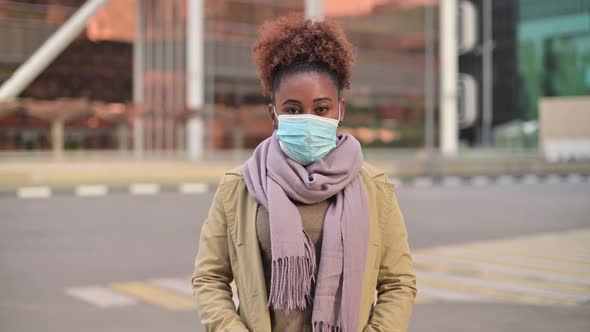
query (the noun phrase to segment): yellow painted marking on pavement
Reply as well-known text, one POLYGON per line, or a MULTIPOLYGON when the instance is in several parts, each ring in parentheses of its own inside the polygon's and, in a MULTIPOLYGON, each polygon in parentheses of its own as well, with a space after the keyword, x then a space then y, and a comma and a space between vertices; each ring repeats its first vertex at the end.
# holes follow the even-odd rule
POLYGON ((424 277, 420 277, 419 280, 420 284, 427 286, 457 291, 470 294, 478 294, 490 298, 503 301, 513 302, 526 304, 545 305, 552 304, 571 305, 575 305, 576 301, 565 300, 561 299, 549 298, 534 295, 520 294, 513 292, 484 287, 467 285, 455 282, 446 281, 424 277))
POLYGON ((130 295, 155 305, 164 307, 171 310, 190 310, 194 309, 194 304, 191 298, 174 293, 158 287, 141 282, 127 282, 123 283, 116 283, 111 285, 111 288, 116 291, 130 295))
POLYGON ((582 260, 572 259, 564 255, 548 255, 545 253, 542 255, 534 254, 539 252, 538 250, 532 251, 521 251, 513 250, 506 248, 497 248, 489 246, 479 245, 465 245, 456 247, 463 249, 476 251, 490 253, 496 253, 509 254, 515 256, 526 258, 545 260, 552 261, 557 261, 561 263, 575 264, 578 265, 590 266, 590 260, 582 260))
POLYGON ((432 303, 434 302, 434 298, 425 295, 421 295, 419 291, 415 299, 415 303, 418 304, 432 303))
POLYGON ((504 274, 460 267, 453 267, 443 264, 428 264, 417 261, 415 263, 415 267, 424 270, 455 275, 461 276, 465 276, 489 280, 509 282, 516 284, 529 285, 529 286, 544 287, 548 289, 560 290, 573 292, 577 292, 581 295, 590 295, 590 287, 581 286, 577 285, 553 281, 536 279, 514 276, 509 276, 504 274))
POLYGON ((546 268, 524 264, 517 264, 505 262, 488 258, 478 257, 479 258, 467 257, 456 254, 451 255, 449 254, 444 254, 434 250, 427 253, 429 254, 427 255, 447 258, 453 260, 481 263, 504 266, 521 269, 525 269, 552 273, 558 275, 563 275, 573 277, 579 277, 583 278, 590 279, 590 273, 583 272, 569 271, 559 270, 546 268))

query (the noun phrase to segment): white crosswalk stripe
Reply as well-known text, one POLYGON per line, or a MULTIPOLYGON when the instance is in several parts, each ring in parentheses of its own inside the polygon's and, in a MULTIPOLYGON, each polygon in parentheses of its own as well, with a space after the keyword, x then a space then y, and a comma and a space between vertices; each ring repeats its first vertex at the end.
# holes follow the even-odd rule
POLYGON ((575 305, 590 301, 590 259, 585 260, 571 254, 580 251, 590 253, 590 229, 579 229, 557 233, 544 233, 510 239, 505 239, 462 245, 416 250, 413 254, 416 266, 418 291, 425 290, 426 295, 440 301, 483 301, 506 302, 541 305, 575 305), (542 250, 538 248, 562 248, 558 252, 542 250))
POLYGON ((66 293, 71 296, 78 299, 102 308, 127 306, 134 305, 139 302, 135 299, 130 297, 116 292, 107 287, 95 286, 87 286, 85 287, 75 287, 66 289, 66 293))
POLYGON ((177 292, 188 296, 192 296, 192 291, 189 280, 184 279, 180 278, 163 278, 161 279, 153 279, 148 282, 151 284, 177 292))
MULTIPOLYGON (((570 306, 590 302, 590 229, 579 229, 558 233, 542 233, 512 238, 416 250, 412 254, 415 264, 418 291, 417 304, 442 301, 493 302, 516 303, 528 305, 559 305, 570 306)), ((80 300, 102 308, 125 306, 146 302, 168 310, 194 310, 192 304, 192 291, 189 278, 159 278, 136 282, 114 283, 107 287, 95 286, 68 288, 66 293, 80 300)), ((233 298, 236 308, 240 305, 235 284, 231 283, 233 298)))

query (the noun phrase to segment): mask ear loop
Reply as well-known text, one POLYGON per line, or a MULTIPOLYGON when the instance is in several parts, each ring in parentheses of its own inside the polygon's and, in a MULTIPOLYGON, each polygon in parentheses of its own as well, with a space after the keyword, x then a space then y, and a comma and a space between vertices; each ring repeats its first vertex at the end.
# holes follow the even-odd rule
POLYGON ((338 126, 340 126, 344 123, 341 120, 341 103, 339 99, 338 104, 338 126))
POLYGON ((276 112, 276 108, 274 104, 273 105, 273 112, 275 116, 275 121, 277 121, 273 123, 273 125, 274 129, 278 129, 278 120, 279 122, 278 116, 276 112))

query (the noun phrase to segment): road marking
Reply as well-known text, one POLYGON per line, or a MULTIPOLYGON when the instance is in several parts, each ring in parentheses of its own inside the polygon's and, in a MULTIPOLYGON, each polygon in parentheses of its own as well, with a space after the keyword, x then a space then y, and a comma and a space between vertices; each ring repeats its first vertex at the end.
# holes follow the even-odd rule
POLYGON ((107 194, 108 190, 107 186, 103 185, 84 185, 80 186, 76 186, 76 195, 81 196, 103 196, 107 194))
POLYGON ((432 303, 435 301, 435 297, 430 294, 425 294, 424 290, 421 288, 419 293, 416 296, 414 302, 415 303, 419 304, 432 303))
MULTIPOLYGON (((590 272, 590 266, 573 266, 570 264, 562 264, 564 263, 548 260, 530 259, 525 259, 517 257, 513 257, 512 255, 499 255, 491 253, 481 252, 476 252, 465 250, 465 248, 445 248, 437 251, 437 254, 444 254, 449 256, 453 256, 477 259, 491 260, 500 264, 506 263, 515 265, 529 269, 539 269, 543 271, 567 273, 570 272, 577 274, 585 275, 585 272, 590 272)), ((590 274, 587 275, 590 279, 590 274)))
POLYGON ((130 295, 152 304, 160 306, 170 310, 190 310, 194 309, 193 300, 189 298, 149 284, 141 282, 127 282, 125 283, 116 283, 111 285, 111 288, 116 291, 130 295))
POLYGON ((521 183, 526 184, 536 184, 540 183, 540 179, 537 175, 533 174, 527 174, 522 178, 521 183))
POLYGON ((151 279, 149 282, 150 284, 174 291, 181 294, 191 297, 193 296, 192 292, 192 288, 189 280, 178 278, 162 278, 160 279, 151 279))
POLYGON ((435 278, 424 276, 419 276, 420 282, 428 287, 443 289, 471 294, 476 294, 490 299, 527 304, 550 304, 575 305, 576 301, 572 300, 551 298, 535 295, 515 293, 516 292, 493 288, 483 285, 473 285, 446 280, 439 278, 435 278))
POLYGON ((571 173, 573 174, 568 174, 568 176, 566 178, 566 182, 571 183, 579 183, 583 181, 583 179, 581 175, 576 173, 571 173))
POLYGON ((513 184, 515 183, 515 179, 513 176, 509 175, 501 175, 496 181, 497 184, 504 185, 508 185, 513 184))
POLYGON ((587 286, 590 286, 590 279, 582 279, 560 274, 547 273, 539 271, 520 268, 508 267, 504 265, 496 265, 474 260, 460 261, 439 256, 430 255, 430 254, 415 253, 414 255, 416 262, 428 264, 443 264, 464 269, 477 270, 486 272, 490 272, 533 279, 540 279, 564 283, 587 286))
POLYGON ((418 278, 418 285, 417 283, 418 291, 418 295, 415 302, 419 304, 418 300, 422 297, 426 297, 426 303, 430 302, 434 302, 435 300, 454 301, 482 302, 490 302, 489 298, 477 294, 467 293, 459 291, 451 291, 444 289, 433 287, 426 286, 421 284, 422 280, 418 278))
POLYGON ((509 255, 513 257, 519 257, 528 258, 536 260, 544 260, 554 262, 558 261, 560 263, 579 265, 590 266, 590 259, 584 260, 572 259, 566 255, 568 253, 556 253, 552 251, 551 253, 544 253, 540 255, 538 250, 532 250, 526 251, 518 250, 518 247, 509 247, 506 245, 501 246, 479 245, 472 245, 468 246, 460 246, 459 248, 492 254, 496 255, 501 254, 509 255))
POLYGON ((486 271, 480 269, 461 266, 452 266, 444 264, 439 264, 435 263, 429 264, 422 262, 415 262, 416 268, 427 271, 478 278, 482 280, 509 282, 516 284, 530 285, 547 289, 552 289, 583 295, 590 296, 590 286, 585 286, 542 279, 538 277, 534 278, 525 276, 515 275, 486 271))
POLYGON ((582 302, 590 300, 590 295, 584 295, 571 292, 558 291, 523 283, 515 284, 509 281, 485 280, 468 276, 458 276, 450 274, 445 274, 437 272, 418 270, 417 272, 418 278, 424 278, 443 281, 458 285, 472 286, 497 290, 511 292, 517 295, 525 295, 536 296, 552 303, 552 301, 565 301, 569 303, 582 302))
POLYGON ((390 177, 389 180, 394 184, 396 188, 402 187, 403 183, 401 179, 396 177, 390 177))
POLYGON ((414 251, 413 256, 417 275, 418 291, 426 288, 426 294, 432 296, 436 299, 452 301, 461 300, 463 295, 477 297, 473 299, 465 298, 464 301, 476 301, 482 298, 495 301, 504 301, 529 304, 546 304, 573 305, 590 302, 590 264, 590 260, 579 259, 580 255, 571 254, 590 249, 590 229, 575 229, 563 232, 541 233, 511 238, 457 245, 444 246, 414 251), (554 250, 553 248, 565 248, 563 252, 554 250))
POLYGON ((445 186, 452 187, 456 187, 461 186, 463 182, 460 177, 454 176, 445 176, 442 181, 442 184, 445 186))
POLYGON ((414 179, 412 183, 414 187, 421 187, 419 188, 431 187, 433 184, 433 180, 429 177, 418 177, 414 179))
POLYGON ((129 185, 129 191, 131 194, 140 195, 153 195, 158 194, 160 190, 160 186, 158 184, 146 183, 138 183, 134 184, 129 185))
POLYGON ((46 198, 50 197, 52 192, 50 187, 44 186, 36 186, 34 187, 24 187, 18 188, 17 195, 20 198, 26 198, 24 199, 33 198, 46 198))
MULTIPOLYGON (((414 303, 427 303, 437 301, 508 302, 541 305, 575 305, 590 302, 590 279, 585 271, 590 270, 590 258, 586 260, 580 259, 580 255, 572 255, 567 252, 590 249, 590 229, 575 229, 569 231, 553 233, 544 233, 487 241, 417 250, 413 251, 418 293, 414 303), (555 251, 554 248, 567 248, 564 252, 555 251)), ((183 278, 167 278, 151 279, 146 282, 141 281, 111 284, 111 294, 125 296, 126 300, 144 301, 169 310, 193 310, 192 288, 190 284, 191 275, 183 278)), ((236 309, 239 305, 238 292, 233 281, 230 285, 236 309)), ((95 300, 97 307, 102 302, 95 300)), ((79 292, 69 292, 73 296, 79 292)))
POLYGON ((137 300, 133 298, 120 294, 114 292, 109 288, 98 286, 88 286, 84 287, 75 287, 66 289, 66 293, 71 296, 78 299, 102 308, 115 307, 128 306, 137 304, 137 300))
POLYGON ((206 193, 209 189, 207 184, 203 183, 182 183, 179 188, 180 192, 184 194, 201 194, 206 193))
POLYGON ((474 176, 470 178, 470 183, 475 186, 482 186, 487 185, 491 182, 490 181, 489 177, 485 176, 474 176))
POLYGON ((583 278, 580 280, 587 280, 590 284, 590 273, 571 271, 561 271, 557 269, 553 269, 524 264, 517 264, 491 258, 480 257, 476 257, 464 254, 449 254, 437 251, 428 254, 437 258, 445 258, 454 261, 460 261, 471 262, 477 264, 483 264, 503 266, 510 268, 519 269, 530 271, 537 271, 576 278, 583 278))
POLYGON ((550 174, 546 177, 544 182, 547 184, 557 184, 562 182, 562 177, 556 174, 550 174))

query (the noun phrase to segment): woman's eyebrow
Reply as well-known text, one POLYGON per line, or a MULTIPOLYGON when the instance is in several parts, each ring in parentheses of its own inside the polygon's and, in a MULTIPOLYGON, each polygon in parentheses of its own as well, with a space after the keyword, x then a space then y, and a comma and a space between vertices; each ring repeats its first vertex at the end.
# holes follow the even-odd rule
POLYGON ((300 101, 292 99, 288 99, 281 104, 284 105, 288 103, 290 103, 303 104, 300 101))
POLYGON ((328 97, 324 97, 320 98, 317 98, 313 100, 314 102, 315 104, 315 102, 328 101, 332 101, 332 99, 328 97))

